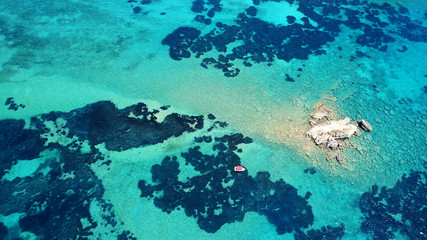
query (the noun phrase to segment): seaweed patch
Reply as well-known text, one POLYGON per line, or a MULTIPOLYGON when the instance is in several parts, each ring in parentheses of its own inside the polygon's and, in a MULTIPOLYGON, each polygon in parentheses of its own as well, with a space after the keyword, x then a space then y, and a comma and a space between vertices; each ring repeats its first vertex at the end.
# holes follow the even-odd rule
POLYGON ((215 15, 216 12, 221 12, 222 10, 222 5, 220 0, 194 0, 192 4, 191 11, 199 14, 195 17, 195 21, 203 23, 207 25, 211 24, 212 20, 212 19, 215 15))
POLYGON ((215 232, 225 224, 243 220, 245 212, 256 212, 266 217, 271 224, 275 225, 279 234, 290 233, 299 229, 308 228, 315 220, 308 199, 312 193, 306 193, 304 197, 299 195, 297 189, 281 179, 273 183, 268 172, 258 172, 254 177, 249 175, 248 171, 239 173, 233 171, 233 167, 241 164, 240 157, 236 154, 242 152, 241 145, 251 144, 253 140, 239 133, 220 134, 228 123, 219 121, 211 113, 207 117, 211 125, 205 126, 204 116, 189 116, 176 113, 162 114, 162 119, 158 118, 160 111, 169 111, 167 106, 150 111, 143 102, 119 110, 112 102, 101 101, 67 112, 52 112, 33 117, 27 125, 24 120, 0 120, 0 157, 2 179, 0 186, 3 191, 0 200, 0 214, 5 216, 15 213, 21 213, 17 229, 1 228, 2 234, 12 238, 19 238, 21 232, 29 232, 44 239, 53 239, 59 236, 69 239, 94 237, 101 238, 93 230, 100 227, 118 239, 134 239, 133 234, 122 227, 121 223, 116 219, 112 204, 103 198, 104 187, 91 168, 91 164, 108 165, 115 160, 100 152, 96 146, 102 143, 108 151, 121 151, 132 148, 161 143, 167 139, 203 129, 206 135, 195 136, 194 141, 196 145, 183 152, 178 156, 166 156, 161 163, 151 166, 153 186, 141 180, 138 185, 143 198, 152 198, 155 206, 168 213, 182 207, 187 216, 196 218, 200 228, 208 232, 215 232), (178 157, 195 170, 196 174, 183 181, 178 178, 180 173, 178 157), (37 163, 36 168, 24 175, 14 175, 14 168, 30 162, 37 163), (94 207, 101 218, 91 215, 94 207), (211 149, 207 154, 206 146, 211 149))
POLYGON ((14 99, 13 97, 10 97, 6 99, 5 106, 8 106, 8 110, 12 110, 16 111, 21 108, 25 108, 25 105, 23 104, 17 104, 14 99))
POLYGON ((91 168, 92 163, 109 165, 113 159, 101 153, 95 146, 102 143, 111 151, 120 151, 131 148, 160 143, 169 138, 179 136, 185 132, 191 132, 203 127, 203 116, 189 116, 176 113, 167 114, 160 122, 156 115, 167 108, 149 110, 145 104, 139 103, 120 110, 111 102, 101 101, 67 112, 52 112, 33 117, 27 124, 24 120, 0 120, 0 188, 3 192, 0 196, 0 215, 6 216, 16 213, 20 214, 16 227, 9 228, 0 222, 0 239, 19 239, 22 232, 28 232, 42 239, 86 239, 90 237, 102 239, 102 235, 96 235, 94 229, 101 227, 109 237, 117 239, 135 239, 132 233, 123 228, 116 219, 112 204, 103 198, 104 187, 91 168), (14 170, 25 168, 26 164, 34 166, 24 173, 14 170), (92 214, 92 209, 96 209, 96 219, 92 214))
POLYGON ((9 119, 0 121, 0 180, 6 172, 12 165, 16 164, 18 160, 23 159, 33 159, 39 157, 41 152, 46 149, 45 144, 45 139, 40 138, 40 130, 28 129, 24 128, 25 124, 25 120, 15 120, 9 119))
POLYGON ((220 229, 224 224, 242 221, 246 212, 255 212, 266 217, 270 223, 275 225, 278 234, 289 233, 296 230, 309 227, 314 221, 313 213, 306 199, 298 195, 297 189, 281 179, 275 182, 269 180, 270 174, 266 172, 258 172, 255 177, 249 176, 247 171, 239 173, 233 171, 233 167, 241 164, 240 158, 235 152, 241 150, 237 147, 241 144, 250 144, 253 140, 236 132, 236 134, 228 134, 205 141, 199 137, 195 142, 209 144, 215 154, 205 154, 200 145, 190 149, 179 156, 187 164, 191 165, 198 174, 184 181, 178 180, 180 163, 177 156, 166 156, 160 164, 154 165, 151 169, 153 186, 142 179, 138 184, 141 191, 141 197, 153 199, 155 206, 168 213, 180 208, 184 209, 186 215, 197 219, 198 226, 207 232, 213 233, 220 229))
POLYGON ((371 234, 374 239, 396 239, 395 232, 399 231, 401 234, 405 235, 410 239, 427 239, 427 208, 426 204, 427 194, 427 183, 426 185, 427 175, 425 172, 412 172, 408 175, 404 175, 396 184, 393 188, 382 187, 381 189, 376 185, 372 186, 370 191, 363 193, 359 201, 359 206, 363 214, 363 221, 361 227, 362 232, 371 234))
POLYGON ((138 14, 143 13, 145 12, 142 12, 144 6, 152 3, 158 1, 156 0, 143 0, 139 1, 135 0, 127 0, 127 1, 132 9, 133 13, 138 14))
POLYGON ((323 227, 319 229, 312 229, 308 231, 305 233, 301 231, 297 231, 294 235, 294 239, 297 240, 314 240, 312 239, 333 240, 342 239, 345 233, 345 228, 343 224, 340 225, 336 227, 327 226, 323 227))
MULTIPOLYGON (((230 77, 237 76, 241 70, 234 65, 236 59, 243 60, 244 67, 249 67, 256 63, 266 62, 270 64, 276 60, 290 61, 294 59, 307 60, 310 55, 321 55, 326 53, 324 46, 334 41, 341 32, 343 25, 353 30, 354 35, 349 36, 358 46, 374 48, 380 51, 387 51, 389 44, 395 42, 397 37, 405 38, 410 41, 427 42, 427 28, 423 26, 417 21, 413 20, 408 17, 409 10, 402 6, 398 8, 386 3, 382 5, 360 1, 301 1, 285 0, 291 4, 297 4, 299 12, 306 15, 298 20, 295 16, 286 16, 288 25, 273 24, 257 17, 257 6, 265 1, 253 1, 254 6, 251 6, 237 15, 232 26, 214 20, 215 11, 222 9, 218 1, 194 0, 192 8, 193 12, 198 13, 208 11, 208 18, 204 15, 197 15, 194 20, 208 24, 215 23, 215 28, 202 36, 197 28, 180 27, 166 37, 161 43, 170 47, 170 57, 175 60, 179 60, 190 57, 193 52, 197 59, 214 49, 218 52, 215 56, 201 59, 201 67, 208 68, 209 64, 223 71, 225 76, 230 77), (169 41, 169 39, 178 39, 186 37, 186 41, 169 41), (212 6, 209 11, 205 6, 212 6)), ((369 57, 364 52, 358 51, 357 55, 369 57)))

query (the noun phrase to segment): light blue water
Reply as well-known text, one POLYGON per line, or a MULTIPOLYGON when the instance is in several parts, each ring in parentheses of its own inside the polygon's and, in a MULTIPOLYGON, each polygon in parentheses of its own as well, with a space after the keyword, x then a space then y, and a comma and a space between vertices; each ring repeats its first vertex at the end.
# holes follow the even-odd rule
POLYGON ((0 116, 0 190, 4 193, 0 200, 0 239, 237 239, 425 239, 427 232, 425 219, 427 131, 426 76, 427 31, 426 21, 427 5, 422 1, 383 2, 335 1, 156 1, 35 1, 19 0, 0 2, 0 80, 0 116), (353 121, 366 119, 374 130, 351 137, 340 151, 345 162, 325 159, 334 151, 318 148, 304 133, 309 127, 310 114, 319 103, 324 103, 332 109, 337 119, 348 117, 353 121), (237 175, 230 169, 237 164, 245 165, 247 172, 237 175), (145 103, 148 109, 138 116, 139 102, 145 103), (373 185, 388 187, 376 196, 373 185), (259 172, 268 172, 269 178, 262 179, 259 172), (238 132, 253 141, 237 137, 238 132), (192 152, 192 148, 199 148, 200 154, 192 152))

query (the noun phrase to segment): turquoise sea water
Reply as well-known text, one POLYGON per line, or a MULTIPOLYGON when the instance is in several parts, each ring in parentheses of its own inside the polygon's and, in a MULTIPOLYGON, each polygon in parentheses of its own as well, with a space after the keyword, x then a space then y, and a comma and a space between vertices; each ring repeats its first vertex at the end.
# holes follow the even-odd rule
POLYGON ((427 187, 426 182, 427 122, 427 3, 421 0, 391 1, 226 0, 142 1, 51 1, 0 1, 0 192, 0 239, 427 239, 427 187), (310 115, 321 102, 331 108, 338 120, 348 116, 352 121, 366 119, 374 130, 351 136, 339 151, 345 163, 326 159, 335 151, 319 148, 304 133, 309 127, 310 115), (232 171, 235 165, 243 165, 248 171, 239 174, 232 171))

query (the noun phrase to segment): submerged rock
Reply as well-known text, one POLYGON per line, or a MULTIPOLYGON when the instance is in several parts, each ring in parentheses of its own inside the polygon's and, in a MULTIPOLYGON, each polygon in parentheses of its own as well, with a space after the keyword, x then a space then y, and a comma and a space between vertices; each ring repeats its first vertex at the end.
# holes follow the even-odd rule
POLYGON ((321 111, 319 112, 315 112, 312 114, 311 115, 312 118, 319 120, 325 117, 326 118, 327 118, 328 120, 329 116, 328 117, 329 113, 325 111, 321 111))
POLYGON ((344 163, 344 159, 342 155, 341 154, 337 154, 336 158, 339 163, 344 163))
POLYGON ((359 127, 363 129, 365 131, 372 131, 372 128, 370 124, 366 121, 362 119, 363 120, 358 121, 358 123, 359 127))

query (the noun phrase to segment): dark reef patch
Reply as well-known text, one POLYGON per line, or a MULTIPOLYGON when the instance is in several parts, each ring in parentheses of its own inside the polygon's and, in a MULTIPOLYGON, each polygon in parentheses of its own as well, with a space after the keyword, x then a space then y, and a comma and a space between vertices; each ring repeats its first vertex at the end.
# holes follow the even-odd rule
POLYGON ((4 176, 5 170, 9 169, 13 165, 19 160, 23 160, 32 159, 39 157, 41 152, 46 149, 45 145, 45 139, 40 138, 40 130, 28 129, 24 129, 25 124, 24 120, 11 120, 4 120, 0 121, 0 179, 4 176))
MULTIPOLYGON (((210 144, 215 153, 210 155, 203 153, 199 145, 181 154, 187 164, 191 165, 198 174, 184 181, 178 181, 179 169, 180 165, 176 156, 164 158, 161 164, 153 166, 151 170, 154 186, 141 179, 138 185, 141 191, 141 198, 153 198, 155 206, 168 213, 176 209, 182 208, 187 216, 196 218, 200 229, 213 233, 220 229, 224 224, 242 221, 246 212, 256 212, 267 217, 268 221, 276 226, 276 230, 280 234, 288 233, 310 226, 314 220, 312 211, 305 198, 298 195, 297 189, 282 180, 274 182, 269 179, 270 175, 266 172, 258 172, 255 177, 248 176, 248 172, 238 173, 232 171, 233 167, 241 164, 239 156, 234 151, 241 152, 237 145, 251 143, 253 140, 238 133, 215 138, 210 144)), ((196 142, 202 143, 201 139, 196 139, 196 142)))
POLYGON ((189 58, 191 55, 190 51, 187 49, 192 45, 194 40, 200 35, 201 31, 191 27, 180 27, 166 37, 162 40, 162 44, 170 46, 169 53, 172 59, 176 60, 180 60, 183 58, 189 58))
POLYGON ((6 227, 3 223, 0 222, 0 239, 5 239, 8 233, 8 231, 6 227))
POLYGON ((373 185, 370 191, 363 193, 359 201, 359 206, 363 215, 363 221, 360 229, 365 233, 371 234, 374 239, 396 239, 394 232, 398 231, 410 239, 426 239, 427 227, 427 201, 427 174, 424 172, 412 172, 408 175, 404 175, 401 180, 397 182, 393 188, 382 187, 379 191, 379 186, 373 185))
POLYGON ((345 228, 343 224, 339 225, 341 226, 333 227, 329 226, 323 227, 322 228, 318 230, 314 230, 314 229, 310 230, 305 233, 301 231, 297 231, 294 236, 294 240, 335 240, 342 239, 345 233, 345 228))
POLYGON ((289 76, 291 75, 287 74, 286 73, 286 77, 285 80, 289 82, 295 82, 295 79, 289 76))
MULTIPOLYGON (((104 187, 91 168, 91 164, 109 165, 113 160, 101 153, 94 145, 104 143, 107 150, 116 151, 147 145, 157 144, 171 137, 202 129, 205 121, 203 116, 189 116, 173 113, 166 116, 161 122, 157 121, 157 113, 167 110, 168 106, 149 111, 145 104, 139 103, 119 110, 112 102, 101 101, 67 112, 52 112, 33 117, 26 128, 25 120, 0 120, 0 137, 1 177, 19 160, 32 160, 44 156, 42 162, 36 170, 27 176, 1 180, 0 214, 24 213, 19 220, 20 231, 28 231, 43 239, 55 239, 59 236, 65 239, 85 239, 89 237, 100 238, 93 235, 92 229, 100 225, 109 231, 109 236, 116 239, 136 239, 116 219, 112 204, 103 199, 104 187), (94 220, 89 209, 95 203, 100 212, 100 220, 94 220), (68 143, 59 143, 54 137, 71 139, 68 143), (87 141, 89 148, 83 151, 82 141, 87 141)), ((180 172, 177 156, 165 157, 161 163, 151 167, 152 179, 155 185, 151 186, 141 180, 138 185, 142 197, 152 198, 156 206, 169 213, 176 209, 184 209, 187 216, 196 218, 200 228, 208 232, 215 232, 225 224, 243 220, 244 214, 250 211, 266 216, 269 222, 275 225, 279 234, 290 233, 310 226, 315 219, 307 201, 311 194, 306 192, 305 197, 298 195, 297 189, 282 180, 270 181, 268 172, 258 172, 255 177, 249 176, 248 172, 238 173, 232 171, 233 167, 242 164, 237 153, 243 152, 239 145, 251 144, 253 140, 238 133, 217 136, 203 135, 194 139, 197 146, 190 148, 179 156, 188 165, 194 168, 197 174, 183 182, 177 179, 180 172), (206 144, 214 151, 209 154, 205 154, 201 144, 206 144)), ((211 113, 208 117, 211 125, 204 130, 206 134, 217 128, 225 128, 227 123, 216 120, 211 113)), ((14 239, 19 237, 17 230, 0 225, 0 234, 14 239)))
POLYGON ((253 16, 252 17, 256 16, 257 12, 257 9, 253 6, 250 7, 245 10, 247 15, 249 16, 253 16))
MULTIPOLYGON (((22 230, 31 232, 45 239, 54 239, 61 235, 65 238, 70 238, 74 236, 79 236, 83 237, 93 235, 88 231, 97 224, 91 218, 89 210, 89 203, 95 199, 104 204, 103 208, 107 211, 108 204, 101 199, 104 191, 101 182, 94 177, 94 173, 84 163, 90 163, 96 160, 91 154, 79 154, 57 145, 55 149, 62 151, 58 162, 52 162, 49 166, 51 169, 45 178, 41 173, 37 175, 32 179, 24 179, 19 183, 21 187, 33 194, 24 193, 18 206, 10 206, 13 204, 7 204, 7 210, 14 212, 19 212, 23 211, 27 214, 19 220, 19 224, 22 230), (90 224, 90 227, 83 228, 80 222, 81 218, 86 218, 90 224), (71 170, 76 177, 63 180, 62 178, 63 173, 71 173, 71 170), (61 169, 60 163, 64 163, 72 166, 61 169)), ((109 224, 116 224, 112 217, 109 224)), ((2 204, 2 208, 6 206, 2 204)))
POLYGON ((141 1, 133 0, 127 0, 127 1, 132 9, 133 13, 137 14, 141 13, 142 10, 144 5, 148 5, 156 1, 157 0, 139 0, 141 1))
POLYGON ((208 25, 212 22, 212 18, 214 17, 216 12, 221 12, 222 10, 222 5, 220 0, 194 0, 192 4, 191 11, 198 14, 195 18, 195 21, 199 22, 204 23, 208 25))
POLYGON ((10 97, 6 99, 5 106, 8 106, 8 110, 12 110, 16 111, 20 108, 25 108, 25 105, 21 104, 17 104, 14 99, 13 97, 10 97))
MULTIPOLYGON (((203 127, 203 116, 189 116, 173 113, 166 116, 163 121, 158 122, 156 115, 160 110, 149 111, 144 103, 136 104, 123 109, 118 109, 112 102, 104 101, 88 105, 84 107, 67 112, 52 112, 31 118, 27 128, 24 120, 0 120, 0 179, 20 160, 34 160, 50 152, 51 157, 44 157, 43 161, 33 173, 27 176, 0 180, 0 187, 2 193, 0 197, 0 214, 6 216, 13 213, 24 213, 19 220, 20 231, 28 231, 36 235, 41 239, 84 239, 93 234, 91 230, 99 224, 108 229, 110 237, 118 239, 135 239, 131 233, 122 229, 117 221, 111 204, 103 199, 104 187, 89 165, 96 163, 108 166, 111 162, 110 156, 105 156, 93 146, 101 143, 105 143, 106 148, 112 151, 118 151, 134 147, 159 143, 171 137, 178 136, 186 132, 191 132, 203 127), (93 204, 97 204, 101 210, 101 222, 95 222, 90 213, 89 208, 93 204), (47 144, 47 137, 55 137, 67 138, 71 140, 67 145, 60 144, 54 139, 47 144), (90 152, 82 151, 82 141, 88 141, 90 152), (82 225, 82 219, 87 223, 82 225), (48 126, 54 125, 54 129, 48 126)), ((1 223, 0 228, 0 237, 7 235, 11 239, 19 239, 17 229, 8 229, 1 223)))
MULTIPOLYGON (((276 25, 256 18, 257 10, 256 6, 265 1, 255 0, 251 6, 236 16, 232 25, 228 25, 221 22, 216 22, 215 27, 212 31, 203 35, 196 29, 192 29, 197 35, 189 41, 161 42, 165 45, 169 45, 171 58, 177 60, 190 57, 192 52, 198 58, 214 49, 220 53, 216 56, 202 59, 201 67, 207 68, 211 65, 222 70, 227 77, 235 77, 241 70, 233 66, 236 59, 243 60, 244 66, 249 67, 256 63, 265 62, 270 63, 275 60, 291 61, 293 59, 307 60, 310 55, 321 55, 326 53, 325 46, 334 41, 336 37, 342 32, 342 25, 355 30, 353 38, 356 44, 376 49, 380 51, 387 51, 389 43, 395 42, 396 37, 405 38, 411 41, 427 42, 427 28, 423 26, 419 22, 408 17, 408 10, 401 6, 397 8, 387 3, 381 5, 362 1, 349 1, 345 0, 329 1, 298 1, 298 11, 306 15, 299 20, 292 16, 285 16, 289 25, 276 25), (298 20, 302 21, 302 25, 298 20)), ((215 12, 221 9, 219 1, 201 0, 195 0, 191 10, 197 14, 195 21, 211 24, 205 20, 213 17, 215 12)), ((182 27, 166 37, 177 36, 176 31, 183 28, 182 27)), ((295 3, 291 0, 285 0, 289 3, 295 3)))
POLYGON ((138 6, 133 8, 133 12, 136 14, 140 13, 142 9, 140 9, 142 8, 138 6))
POLYGON ((125 231, 123 232, 117 236, 117 240, 137 240, 137 238, 133 236, 133 234, 129 231, 125 231))
MULTIPOLYGON (((16 178, 12 181, 4 180, 0 182, 0 188, 3 190, 0 198, 0 214, 7 215, 17 212, 26 214, 19 219, 19 225, 22 231, 28 231, 34 233, 42 239, 56 239, 60 236, 65 239, 75 239, 78 235, 82 238, 92 235, 89 230, 97 224, 91 218, 89 211, 89 205, 92 200, 96 200, 103 204, 105 213, 109 212, 107 208, 108 204, 101 199, 104 190, 99 180, 97 180, 90 168, 85 163, 89 164, 99 159, 90 154, 80 154, 70 151, 67 147, 63 147, 57 144, 50 144, 48 149, 59 151, 61 156, 57 159, 53 158, 46 160, 45 166, 41 166, 33 177, 16 178), (89 224, 86 228, 83 228, 80 221, 81 218, 86 218, 89 224), (51 170, 45 175, 41 174, 42 167, 47 167, 51 170), (63 174, 72 174, 76 177, 64 179, 63 174)), ((10 237, 15 239, 18 233, 14 230, 10 232, 10 237)), ((33 141, 38 142, 39 135, 32 135, 33 141)), ((113 218, 108 220, 110 224, 115 224, 113 218)), ((18 155, 13 158, 20 158, 18 155)), ((29 131, 27 129, 19 131, 29 131)), ((108 214, 113 216, 113 212, 108 214)))
POLYGON ((304 173, 309 173, 313 175, 313 174, 317 173, 316 169, 313 167, 308 168, 304 169, 304 173))
POLYGON ((361 57, 365 57, 370 58, 367 54, 361 51, 355 51, 356 55, 356 57, 361 58, 361 57))
POLYGON ((139 2, 143 5, 147 5, 153 2, 153 0, 142 0, 139 2))
POLYGON ((91 147, 104 142, 107 149, 117 151, 125 150, 133 147, 137 147, 145 145, 151 145, 162 142, 171 137, 176 137, 185 132, 190 132, 203 127, 203 116, 187 116, 174 113, 167 115, 162 122, 157 122, 156 114, 160 111, 158 110, 148 111, 146 105, 142 103, 136 104, 121 110, 117 109, 113 103, 105 101, 92 104, 80 109, 74 110, 69 113, 60 113, 54 112, 42 116, 50 119, 51 116, 64 118, 67 122, 66 127, 70 128, 70 134, 89 140, 91 147), (131 113, 136 117, 128 117, 131 113))
POLYGON ((208 119, 213 120, 217 119, 216 118, 213 114, 208 114, 207 117, 208 115, 208 119))

